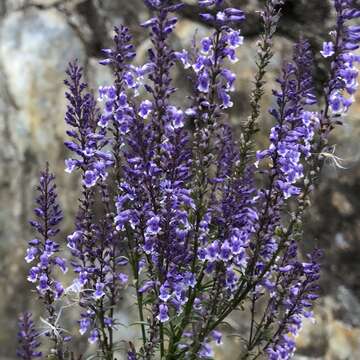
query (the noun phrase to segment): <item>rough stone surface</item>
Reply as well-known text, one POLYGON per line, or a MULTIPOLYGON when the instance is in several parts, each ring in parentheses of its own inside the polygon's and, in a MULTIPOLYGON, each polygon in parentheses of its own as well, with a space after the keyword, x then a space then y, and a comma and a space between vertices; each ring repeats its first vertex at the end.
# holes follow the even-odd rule
POLYGON ((25 11, 13 12, 6 17, 0 25, 0 140, 2 145, 0 155, 0 202, 0 234, 1 242, 0 287, 4 290, 0 304, 0 328, 9 330, 0 332, 0 358, 6 354, 14 354, 14 315, 29 302, 19 290, 24 287, 24 277, 19 275, 23 273, 23 253, 25 242, 30 236, 27 220, 31 212, 34 188, 39 170, 48 160, 58 175, 59 185, 63 185, 71 191, 61 197, 65 208, 69 209, 75 184, 63 176, 63 167, 64 151, 62 143, 64 138, 64 129, 63 115, 65 108, 63 78, 68 60, 78 58, 83 62, 85 58, 85 49, 62 14, 52 9, 42 11, 32 8, 25 11))
MULTIPOLYGON (((34 183, 34 177, 39 168, 48 160, 53 164, 62 166, 64 152, 62 144, 65 128, 63 117, 65 106, 63 79, 68 60, 78 58, 80 62, 84 62, 85 52, 84 47, 61 14, 53 10, 42 11, 30 9, 25 12, 15 12, 5 19, 1 27, 0 40, 0 68, 2 80, 1 94, 2 142, 3 146, 2 157, 3 175, 1 179, 3 183, 2 192, 2 203, 7 204, 0 212, 0 221, 1 237, 8 241, 14 241, 19 240, 17 232, 10 228, 13 224, 18 230, 26 226, 23 221, 29 210, 28 201, 33 197, 29 190, 34 183)), ((63 177, 61 171, 60 182, 63 177)))

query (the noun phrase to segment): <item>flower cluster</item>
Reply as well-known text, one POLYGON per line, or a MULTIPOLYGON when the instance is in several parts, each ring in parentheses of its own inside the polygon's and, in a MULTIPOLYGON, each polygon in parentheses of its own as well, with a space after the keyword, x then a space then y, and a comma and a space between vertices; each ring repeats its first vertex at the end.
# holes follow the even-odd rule
POLYGON ((123 143, 122 136, 128 132, 129 128, 129 120, 133 114, 128 113, 127 100, 127 95, 123 92, 125 86, 131 88, 136 92, 139 86, 139 82, 135 80, 141 73, 127 64, 136 56, 133 45, 131 43, 132 38, 129 32, 128 28, 121 26, 120 28, 116 27, 114 29, 115 34, 114 39, 114 48, 103 49, 103 53, 108 57, 99 63, 106 66, 110 64, 113 68, 115 80, 114 86, 104 87, 100 87, 99 92, 99 100, 104 103, 104 111, 100 118, 98 125, 103 128, 108 127, 109 122, 113 124, 112 131, 114 135, 114 142, 117 146, 113 146, 114 150, 114 158, 118 161, 118 153, 123 143))
MULTIPOLYGON (((352 1, 344 0, 335 0, 335 7, 337 15, 337 25, 335 30, 331 32, 332 40, 323 43, 322 56, 331 60, 331 72, 328 86, 326 90, 327 101, 332 115, 340 115, 346 113, 351 105, 354 101, 354 95, 358 86, 357 77, 358 79, 358 72, 356 65, 360 60, 359 56, 352 52, 359 48, 360 36, 360 26, 356 25, 349 25, 349 21, 360 18, 360 11, 352 7, 352 1)), ((326 112, 325 117, 329 116, 326 112)))
MULTIPOLYGON (((101 113, 93 96, 89 93, 83 93, 88 85, 82 81, 82 69, 75 63, 71 63, 67 72, 69 77, 65 82, 69 89, 66 95, 69 102, 65 120, 73 128, 66 133, 74 140, 64 144, 78 155, 81 159, 67 161, 68 171, 79 169, 82 177, 83 190, 76 222, 76 230, 67 237, 67 245, 71 252, 73 258, 72 265, 77 276, 69 290, 79 294, 79 302, 83 310, 79 322, 81 334, 89 333, 89 341, 93 343, 100 340, 104 347, 108 347, 108 340, 114 324, 113 316, 114 310, 114 303, 120 295, 120 290, 126 285, 127 276, 118 269, 128 262, 122 259, 122 255, 116 243, 120 240, 113 231, 109 190, 106 183, 110 169, 117 160, 111 152, 105 150, 110 141, 107 135, 107 123, 111 118, 116 96, 115 87, 101 88, 99 100, 105 102, 104 114, 101 113), (98 219, 94 216, 94 207, 96 193, 99 193, 104 207, 104 216, 98 219), (100 337, 99 323, 110 333, 100 337), (93 311, 96 306, 101 306, 101 312, 93 311), (69 164, 74 165, 69 170, 69 164)), ((117 46, 121 48, 127 47, 120 42, 127 38, 125 29, 116 29, 117 46)), ((118 57, 114 58, 110 50, 104 50, 110 58, 105 63, 119 62, 124 61, 118 57)))
POLYGON ((270 298, 265 315, 266 323, 265 328, 269 327, 271 323, 275 323, 276 329, 273 339, 265 347, 270 360, 285 359, 291 359, 295 350, 295 339, 302 327, 302 318, 312 318, 312 312, 309 310, 312 306, 313 301, 318 298, 318 286, 316 283, 320 276, 319 258, 321 257, 321 251, 315 250, 312 254, 308 256, 310 262, 300 262, 297 258, 297 246, 294 241, 288 246, 280 265, 274 274, 274 278, 273 282, 268 282, 267 286, 270 290, 270 298))
POLYGON ((153 99, 144 100, 137 106, 133 104, 125 104, 132 115, 132 123, 126 141, 124 175, 116 205, 117 209, 116 226, 118 231, 125 234, 129 229, 134 229, 132 257, 136 261, 133 265, 139 275, 142 268, 150 259, 158 270, 160 279, 155 282, 153 278, 143 280, 143 284, 137 284, 142 297, 153 291, 158 293, 157 313, 154 317, 160 322, 166 322, 169 318, 169 307, 173 308, 176 312, 180 312, 186 300, 185 292, 194 281, 192 273, 181 268, 190 262, 190 257, 186 255, 186 239, 190 231, 189 212, 193 205, 187 182, 189 178, 191 161, 188 146, 188 134, 184 128, 185 116, 184 112, 171 103, 169 99, 175 89, 171 85, 170 72, 175 60, 175 54, 168 44, 168 38, 171 34, 177 20, 169 14, 179 8, 176 4, 169 6, 164 2, 157 7, 157 16, 145 22, 142 26, 149 29, 153 47, 149 52, 149 62, 141 68, 146 69, 143 80, 145 89, 153 99))
POLYGON ((239 30, 234 30, 228 26, 224 26, 212 35, 201 40, 200 49, 199 53, 192 59, 188 51, 184 50, 181 52, 176 53, 177 58, 183 63, 185 69, 192 68, 195 74, 197 87, 198 96, 201 97, 200 109, 193 108, 188 110, 187 113, 193 115, 198 115, 198 111, 206 107, 209 102, 209 97, 213 98, 216 97, 220 103, 221 109, 231 108, 233 105, 230 94, 234 89, 234 84, 236 77, 232 71, 222 66, 226 59, 234 63, 238 60, 236 54, 236 49, 242 44, 243 40, 239 30), (214 82, 214 77, 217 80, 214 82))
MULTIPOLYGON (((198 0, 204 12, 201 16, 213 29, 201 40, 194 39, 192 50, 174 50, 171 42, 178 19, 174 14, 183 6, 181 2, 169 0, 144 0, 153 17, 141 25, 149 33, 150 43, 146 64, 134 66, 135 50, 127 27, 114 27, 114 46, 103 50, 105 57, 99 64, 112 68, 114 83, 99 87, 99 98, 95 99, 82 79, 82 70, 77 63, 70 63, 66 79, 68 107, 65 118, 70 139, 65 144, 74 156, 66 161, 66 172, 80 172, 82 185, 74 231, 66 237, 75 279, 65 294, 75 293, 75 301, 80 306, 79 331, 96 347, 97 355, 107 360, 114 360, 120 347, 115 334, 119 326, 116 311, 127 287, 136 303, 142 342, 128 345, 127 359, 204 359, 214 357, 213 345, 221 345, 223 335, 218 328, 234 310, 250 309, 249 333, 241 351, 242 358, 266 356, 272 360, 288 360, 295 352, 294 336, 300 331, 303 318, 311 316, 311 308, 318 295, 319 251, 314 251, 305 263, 298 252, 297 240, 302 236, 303 215, 313 186, 321 168, 319 157, 328 134, 326 130, 329 109, 335 110, 334 96, 354 93, 356 86, 354 65, 357 59, 351 52, 357 46, 359 29, 346 23, 359 15, 348 0, 335 0, 338 22, 335 42, 326 42, 322 54, 331 59, 329 84, 325 87, 326 108, 322 110, 316 98, 313 83, 313 59, 309 43, 302 38, 294 47, 293 56, 283 67, 274 96, 276 105, 270 111, 275 123, 271 130, 269 147, 254 156, 253 147, 264 87, 265 70, 271 59, 273 36, 280 18, 283 1, 268 0, 261 15, 265 31, 259 43, 257 70, 250 105, 252 113, 242 129, 240 140, 227 118, 227 112, 233 107, 236 76, 231 67, 238 59, 238 49, 243 43, 240 27, 245 18, 244 11, 226 6, 224 0, 198 0), (192 91, 182 103, 175 102, 173 76, 176 63, 180 63, 191 81, 192 91)), ((64 339, 56 337, 58 328, 54 320, 56 304, 64 290, 53 274, 54 266, 66 270, 65 263, 58 254, 59 246, 54 240, 62 214, 57 204, 53 177, 47 168, 40 180, 37 214, 38 220, 31 223, 42 237, 31 241, 26 260, 38 262, 30 271, 29 279, 36 283, 40 297, 46 296, 56 354, 62 359, 64 339)))
MULTIPOLYGON (((65 83, 69 90, 65 95, 69 103, 65 117, 66 123, 72 128, 67 131, 67 135, 73 140, 65 142, 66 147, 78 157, 66 160, 66 171, 70 173, 77 169, 81 169, 84 171, 83 178, 83 184, 89 188, 94 186, 99 179, 105 179, 107 175, 106 169, 112 164, 112 156, 107 152, 101 150, 107 145, 106 133, 103 128, 98 129, 98 124, 100 120, 100 115, 96 106, 96 102, 91 93, 83 93, 87 87, 86 83, 82 82, 82 68, 78 66, 76 62, 70 64, 67 71, 68 77, 65 83)), ((110 100, 112 95, 109 95, 110 100)))
POLYGON ((271 130, 270 138, 271 144, 268 150, 258 152, 257 157, 258 161, 266 158, 270 158, 272 163, 272 175, 277 188, 282 192, 285 199, 299 194, 301 190, 296 184, 304 175, 302 161, 302 157, 307 158, 311 155, 311 151, 312 141, 315 134, 315 130, 319 125, 319 115, 315 112, 309 111, 306 107, 316 104, 316 99, 313 88, 311 72, 312 68, 312 58, 309 49, 309 45, 306 41, 302 41, 296 47, 294 53, 294 63, 287 64, 283 70, 283 76, 278 81, 280 85, 280 91, 273 91, 276 97, 278 108, 270 111, 271 115, 276 119, 277 123, 271 130))
POLYGON ((38 189, 39 195, 36 200, 37 207, 34 210, 37 219, 30 222, 31 226, 37 231, 40 237, 29 241, 29 246, 25 259, 27 263, 37 262, 36 266, 31 267, 28 278, 29 281, 37 284, 37 290, 41 298, 53 298, 57 299, 63 294, 64 290, 60 282, 55 279, 52 274, 55 267, 59 267, 64 274, 67 270, 65 261, 62 257, 57 256, 60 246, 53 238, 59 233, 58 225, 61 221, 63 217, 62 212, 57 201, 56 186, 54 183, 55 176, 49 172, 48 166, 45 171, 41 173, 38 189))
POLYGON ((33 322, 31 313, 24 313, 19 316, 18 323, 19 327, 18 337, 19 345, 17 352, 18 357, 24 360, 31 360, 37 358, 42 358, 42 353, 38 350, 40 343, 38 339, 40 335, 34 326, 34 322, 33 322))

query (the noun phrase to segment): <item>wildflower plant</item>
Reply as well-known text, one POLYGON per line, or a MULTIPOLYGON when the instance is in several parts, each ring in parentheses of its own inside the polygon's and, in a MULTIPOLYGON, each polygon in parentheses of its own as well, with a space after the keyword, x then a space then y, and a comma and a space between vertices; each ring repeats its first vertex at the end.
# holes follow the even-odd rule
MULTIPOLYGON (((237 61, 237 49, 244 43, 240 28, 246 14, 239 9, 226 7, 223 0, 198 0, 204 11, 201 17, 213 30, 209 36, 195 41, 192 49, 179 51, 171 48, 171 37, 177 22, 175 15, 183 4, 168 0, 144 0, 154 17, 142 24, 151 41, 147 62, 139 66, 132 64, 136 54, 128 28, 116 26, 113 47, 105 50, 101 64, 112 69, 115 82, 99 89, 99 98, 95 98, 83 80, 83 70, 76 61, 69 64, 66 81, 68 106, 65 118, 69 140, 65 144, 73 155, 66 162, 66 172, 78 172, 81 178, 81 191, 73 233, 67 236, 66 246, 70 252, 69 264, 74 274, 73 283, 65 289, 55 277, 54 269, 68 270, 60 254, 60 244, 54 240, 62 214, 57 203, 53 176, 47 168, 40 178, 38 206, 34 211, 38 219, 30 223, 41 236, 30 242, 25 261, 37 263, 30 270, 29 277, 47 311, 45 322, 51 326, 46 333, 53 342, 51 355, 64 360, 71 352, 71 341, 59 323, 58 309, 71 298, 80 307, 79 332, 95 345, 94 357, 113 360, 124 343, 115 335, 121 325, 115 311, 126 295, 134 296, 138 314, 139 340, 126 344, 127 359, 214 359, 214 346, 221 345, 228 316, 237 311, 241 312, 248 323, 239 348, 239 359, 290 359, 295 351, 295 339, 301 329, 303 319, 312 317, 311 307, 318 296, 321 252, 317 249, 303 258, 298 252, 298 242, 303 238, 303 217, 313 191, 318 181, 328 146, 328 134, 340 123, 350 107, 357 87, 356 51, 360 37, 360 28, 351 24, 360 14, 349 0, 334 0, 337 17, 336 27, 325 41, 321 53, 327 63, 329 76, 325 84, 322 98, 315 93, 313 81, 313 53, 307 40, 300 38, 293 51, 293 56, 283 66, 273 94, 275 105, 269 112, 274 124, 270 132, 268 148, 256 151, 254 137, 258 129, 267 68, 271 60, 273 38, 280 18, 283 1, 268 0, 261 14, 264 30, 258 42, 257 69, 250 101, 251 115, 242 123, 239 136, 227 119, 227 112, 233 106, 236 75, 231 64, 237 61), (183 109, 174 103, 172 74, 176 64, 184 66, 193 88, 183 109)), ((21 358, 28 359, 39 357, 37 335, 27 314, 21 321, 21 358)))

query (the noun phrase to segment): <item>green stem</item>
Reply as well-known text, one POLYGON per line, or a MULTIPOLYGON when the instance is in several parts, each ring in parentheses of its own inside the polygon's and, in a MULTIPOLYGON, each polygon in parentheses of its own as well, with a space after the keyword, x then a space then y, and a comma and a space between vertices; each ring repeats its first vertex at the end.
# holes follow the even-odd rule
POLYGON ((164 330, 163 325, 161 322, 159 327, 160 331, 160 359, 162 360, 164 357, 165 352, 164 337, 164 330))
POLYGON ((139 293, 139 289, 138 284, 139 279, 136 279, 136 287, 137 299, 139 316, 141 323, 141 328, 143 344, 144 348, 145 348, 147 340, 146 331, 144 322, 143 303, 143 298, 141 293, 139 293))
MULTIPOLYGON (((142 338, 144 350, 145 350, 146 345, 147 341, 146 331, 144 322, 143 301, 143 297, 139 290, 139 273, 136 254, 134 254, 130 246, 129 250, 129 254, 130 262, 133 274, 135 279, 135 283, 137 302, 139 318, 141 323, 141 328, 142 338)), ((130 233, 128 230, 128 237, 130 240, 130 233)))

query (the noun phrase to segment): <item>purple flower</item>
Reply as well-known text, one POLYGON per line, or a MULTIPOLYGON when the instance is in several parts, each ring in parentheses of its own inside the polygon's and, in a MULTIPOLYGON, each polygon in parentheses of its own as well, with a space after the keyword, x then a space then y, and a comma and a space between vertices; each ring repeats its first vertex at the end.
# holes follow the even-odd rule
POLYGON ((42 358, 42 353, 38 349, 40 346, 40 342, 38 341, 39 333, 35 328, 32 318, 32 313, 24 313, 19 316, 18 326, 19 324, 19 331, 17 336, 19 344, 17 351, 17 356, 24 360, 31 360, 37 358, 42 358))
POLYGON ((228 33, 228 39, 229 47, 232 48, 236 49, 238 47, 243 44, 243 40, 244 40, 243 36, 240 36, 240 32, 238 29, 237 31, 233 30, 228 33))
POLYGON ((160 292, 159 299, 163 301, 163 302, 167 302, 170 299, 171 295, 171 288, 167 282, 160 287, 160 292))
POLYGON ((186 272, 184 276, 185 284, 190 287, 193 288, 195 287, 196 283, 196 278, 195 274, 190 272, 186 272))
MULTIPOLYGON (((132 60, 136 55, 134 48, 132 44, 130 44, 131 38, 128 28, 121 26, 119 27, 114 27, 114 31, 115 33, 114 38, 114 42, 117 49, 103 49, 104 55, 108 57, 100 62, 103 65, 112 65, 116 67, 116 76, 118 76, 124 66, 125 62, 132 60), (121 56, 117 55, 121 54, 121 56)), ((114 90, 113 95, 113 99, 116 94, 114 90)))
POLYGON ((96 172, 91 170, 87 170, 84 175, 83 182, 84 185, 88 188, 92 187, 96 185, 98 179, 98 175, 96 172))
MULTIPOLYGON (((112 115, 114 103, 116 96, 114 87, 104 87, 100 89, 100 100, 105 100, 105 115, 101 115, 99 110, 96 106, 96 102, 93 95, 84 91, 87 87, 87 84, 82 82, 82 68, 75 62, 69 64, 67 72, 68 77, 65 81, 67 88, 66 97, 69 103, 65 117, 65 121, 72 128, 66 132, 72 140, 65 142, 66 146, 80 158, 78 159, 69 159, 65 161, 66 165, 66 171, 70 173, 79 167, 85 172, 83 180, 84 186, 89 187, 94 186, 96 182, 95 178, 96 170, 95 165, 105 152, 101 151, 107 143, 106 136, 106 127, 112 115)), ((112 164, 111 155, 107 155, 109 158, 101 176, 106 177, 106 168, 112 164)))
POLYGON ((227 17, 229 21, 236 22, 242 22, 244 19, 245 21, 245 15, 243 11, 239 9, 233 8, 226 8, 224 12, 227 17))
POLYGON ((96 300, 100 299, 105 296, 104 287, 106 286, 102 283, 97 283, 96 285, 96 289, 94 293, 94 297, 96 300))
POLYGON ((80 320, 80 330, 79 330, 81 335, 85 334, 88 330, 91 324, 91 322, 89 318, 82 318, 84 319, 80 320))
POLYGON ((212 337, 215 341, 217 345, 222 345, 223 341, 222 343, 222 333, 218 331, 214 330, 211 334, 212 337))
POLYGON ((229 242, 227 241, 225 241, 221 246, 219 256, 220 259, 224 261, 228 261, 231 259, 232 255, 232 253, 229 242))
POLYGON ((136 352, 135 351, 129 350, 127 354, 127 360, 137 360, 136 352))
POLYGON ((31 247, 27 249, 27 254, 25 258, 25 259, 27 263, 31 263, 34 259, 35 261, 36 256, 39 251, 38 248, 34 247, 31 247))
POLYGON ((203 38, 201 42, 202 50, 204 53, 208 53, 211 49, 212 45, 212 40, 209 38, 203 38))
MULTIPOLYGON (((245 15, 243 11, 239 9, 235 8, 226 8, 218 12, 214 15, 206 13, 199 14, 202 20, 207 22, 212 23, 216 26, 220 26, 223 27, 228 26, 233 23, 238 23, 244 21, 245 15)), ((213 7, 211 6, 219 7, 223 2, 223 0, 200 0, 199 5, 203 7, 213 7)))
POLYGON ((332 76, 329 81, 326 91, 326 99, 332 114, 329 112, 325 114, 326 125, 331 127, 332 123, 337 121, 336 116, 345 114, 352 104, 352 97, 358 86, 356 79, 358 71, 355 65, 360 59, 351 52, 358 48, 360 43, 359 28, 347 24, 348 20, 359 17, 359 12, 352 8, 354 2, 350 1, 343 1, 335 0, 335 7, 337 15, 337 27, 335 31, 337 35, 334 42, 325 42, 322 54, 324 57, 336 55, 332 60, 331 65, 331 72, 332 76), (347 98, 346 93, 351 96, 347 98))
POLYGON ((207 7, 214 6, 214 5, 218 6, 222 4, 224 0, 198 0, 198 2, 199 6, 203 7, 207 7))
POLYGON ((147 119, 148 116, 151 112, 153 107, 152 103, 148 100, 146 100, 142 102, 140 106, 139 114, 142 118, 147 119))
POLYGON ((221 73, 225 81, 225 87, 228 89, 232 89, 233 86, 236 79, 236 75, 234 73, 227 69, 223 69, 221 73))
POLYGON ((65 171, 69 173, 71 173, 75 170, 78 165, 78 161, 73 159, 69 159, 65 160, 66 167, 65 171))
POLYGON ((165 304, 160 304, 159 307, 159 314, 157 315, 157 319, 162 323, 169 321, 168 308, 169 307, 165 304))
POLYGON ((203 344, 198 354, 198 355, 200 358, 201 359, 206 359, 213 358, 214 354, 212 347, 208 344, 203 344))
POLYGON ((99 338, 99 333, 98 329, 93 329, 90 333, 89 339, 88 339, 91 344, 94 344, 98 342, 99 338))
POLYGON ((30 222, 35 231, 41 236, 28 242, 29 246, 25 259, 27 263, 37 262, 36 266, 34 266, 29 270, 28 280, 33 283, 37 284, 37 288, 39 295, 48 306, 52 305, 51 294, 58 298, 59 296, 59 283, 53 277, 52 273, 55 266, 59 266, 64 273, 68 270, 64 259, 55 255, 59 252, 60 246, 53 239, 59 232, 58 226, 63 217, 62 212, 57 202, 56 186, 54 183, 55 176, 50 173, 47 165, 46 170, 41 173, 39 185, 37 188, 39 194, 36 200, 37 207, 33 210, 37 219, 30 222))
POLYGON ((204 71, 202 72, 201 73, 199 77, 198 88, 198 90, 201 92, 207 93, 209 92, 209 88, 210 84, 208 72, 204 71))
POLYGON ((27 278, 29 282, 36 283, 38 279, 38 276, 40 272, 40 269, 37 267, 32 267, 29 271, 28 278, 27 278))
POLYGON ((55 299, 57 300, 61 298, 64 293, 64 289, 62 284, 60 283, 62 282, 57 281, 56 280, 54 284, 55 294, 55 299))
POLYGON ((271 306, 267 306, 271 313, 267 315, 274 320, 279 314, 282 308, 286 309, 283 316, 279 319, 280 323, 278 332, 276 337, 267 348, 268 353, 272 359, 281 359, 285 357, 280 354, 286 354, 286 358, 290 359, 295 351, 295 343, 288 335, 290 332, 294 337, 298 334, 302 326, 302 322, 303 318, 311 316, 307 309, 318 296, 316 293, 318 289, 315 283, 319 278, 320 267, 318 263, 321 253, 316 250, 309 256, 310 263, 301 263, 295 260, 297 247, 294 242, 289 245, 283 259, 283 266, 279 270, 280 273, 278 277, 277 286, 289 290, 284 293, 277 292, 273 292, 274 294, 270 301, 271 306))
POLYGON ((326 58, 329 57, 333 56, 335 54, 334 49, 334 44, 331 42, 324 42, 323 46, 323 50, 321 52, 322 56, 326 58))
POLYGON ((309 102, 308 100, 312 95, 314 91, 311 79, 311 54, 308 50, 309 46, 307 42, 301 42, 295 48, 294 64, 288 64, 284 70, 284 78, 279 80, 281 87, 281 91, 275 93, 279 107, 286 106, 286 117, 281 118, 277 109, 272 109, 271 113, 278 122, 276 126, 271 129, 270 139, 271 143, 269 149, 264 152, 257 152, 257 159, 261 160, 266 157, 271 157, 274 169, 279 169, 276 173, 277 177, 275 183, 277 187, 283 194, 285 199, 299 195, 301 190, 295 185, 304 175, 304 170, 301 161, 302 157, 308 158, 310 156, 309 151, 315 133, 315 129, 318 128, 320 115, 315 113, 308 112, 305 108, 309 102), (284 104, 285 98, 290 99, 284 104))
POLYGON ((185 50, 180 51, 182 52, 175 52, 174 54, 178 60, 182 63, 185 69, 187 69, 191 67, 191 65, 189 61, 189 55, 187 51, 185 50))
POLYGON ((158 216, 153 216, 152 218, 147 221, 147 228, 146 230, 147 234, 151 235, 155 235, 159 233, 161 229, 160 224, 160 217, 158 216))

